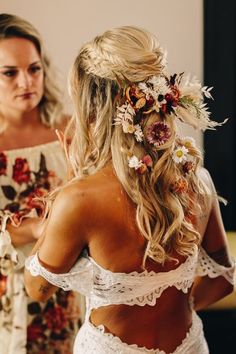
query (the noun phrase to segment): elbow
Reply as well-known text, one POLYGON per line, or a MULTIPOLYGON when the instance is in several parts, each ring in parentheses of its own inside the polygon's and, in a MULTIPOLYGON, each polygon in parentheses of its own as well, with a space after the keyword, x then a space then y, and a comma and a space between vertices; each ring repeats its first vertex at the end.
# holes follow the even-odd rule
POLYGON ((40 277, 35 276, 37 277, 32 276, 27 272, 29 271, 25 271, 25 286, 26 292, 30 298, 31 298, 36 301, 41 302, 46 302, 52 295, 55 292, 54 288, 52 292, 52 286, 48 286, 44 284, 42 284, 40 277))
POLYGON ((31 284, 27 283, 27 285, 25 282, 25 287, 27 295, 32 299, 38 302, 46 302, 50 297, 45 294, 41 293, 35 289, 35 284, 31 284))

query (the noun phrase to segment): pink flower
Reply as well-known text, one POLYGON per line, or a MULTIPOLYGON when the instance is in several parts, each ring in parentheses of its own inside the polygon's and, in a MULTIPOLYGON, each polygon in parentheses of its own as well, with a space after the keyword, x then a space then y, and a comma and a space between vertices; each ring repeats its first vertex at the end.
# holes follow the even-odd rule
POLYGON ((168 126, 162 122, 155 122, 149 126, 147 130, 147 139, 150 144, 152 144, 157 147, 162 145, 166 143, 170 137, 171 136, 171 132, 168 126))

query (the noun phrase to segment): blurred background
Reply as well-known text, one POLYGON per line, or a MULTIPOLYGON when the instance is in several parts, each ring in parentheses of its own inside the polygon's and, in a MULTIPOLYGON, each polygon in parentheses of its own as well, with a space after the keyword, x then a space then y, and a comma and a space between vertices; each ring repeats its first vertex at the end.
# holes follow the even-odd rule
MULTIPOLYGON (((72 110, 67 91, 67 75, 70 67, 81 45, 91 38, 109 28, 124 25, 137 25, 145 28, 156 34, 163 48, 167 50, 168 67, 170 73, 183 72, 190 73, 206 85, 215 87, 212 91, 215 101, 208 102, 214 120, 221 121, 229 117, 228 123, 214 132, 210 131, 203 134, 198 133, 183 125, 184 134, 193 134, 199 145, 205 150, 205 165, 209 170, 215 182, 218 193, 228 200, 228 207, 222 206, 222 213, 230 244, 232 254, 236 256, 236 149, 236 126, 235 117, 236 99, 235 94, 236 68, 236 30, 235 26, 236 6, 235 0, 218 1, 214 0, 145 0, 84 0, 0 0, 0 11, 21 16, 32 23, 39 31, 44 39, 50 56, 57 68, 60 83, 64 93, 66 110, 69 114, 72 110)), ((204 322, 205 330, 211 354, 221 354, 236 353, 236 346, 234 338, 234 329, 236 325, 236 292, 201 314, 204 322)))

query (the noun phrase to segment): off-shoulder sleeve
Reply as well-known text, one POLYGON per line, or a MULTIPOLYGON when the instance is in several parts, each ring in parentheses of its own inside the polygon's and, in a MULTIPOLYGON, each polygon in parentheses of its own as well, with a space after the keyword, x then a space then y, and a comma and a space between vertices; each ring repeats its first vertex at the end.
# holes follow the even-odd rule
POLYGON ((72 288, 70 284, 70 278, 71 274, 69 273, 59 274, 53 273, 49 271, 39 263, 38 254, 36 253, 35 255, 31 256, 26 259, 25 264, 26 269, 30 272, 32 276, 40 276, 42 277, 50 283, 56 286, 61 288, 66 291, 72 290, 72 288))
POLYGON ((227 281, 234 285, 235 281, 234 279, 235 275, 235 265, 236 263, 234 258, 231 259, 231 265, 230 267, 226 267, 219 264, 212 259, 206 252, 202 247, 200 247, 198 261, 198 263, 196 271, 196 275, 199 276, 207 276, 211 278, 215 278, 219 276, 223 276, 227 281))
POLYGON ((93 285, 93 270, 91 262, 89 262, 87 258, 81 256, 69 272, 60 274, 53 273, 48 270, 40 264, 37 252, 35 255, 31 256, 26 259, 25 264, 26 269, 30 272, 32 276, 41 276, 51 284, 61 288, 66 291, 72 290, 77 291, 84 295, 88 295, 92 291, 93 285))

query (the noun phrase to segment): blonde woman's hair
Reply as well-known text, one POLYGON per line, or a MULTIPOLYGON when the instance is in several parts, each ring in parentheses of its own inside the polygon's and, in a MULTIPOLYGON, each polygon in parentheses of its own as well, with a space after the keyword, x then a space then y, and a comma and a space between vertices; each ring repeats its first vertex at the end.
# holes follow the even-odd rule
MULTIPOLYGON (((173 116, 166 115, 164 120, 172 132, 170 139, 162 145, 155 149, 155 159, 153 149, 150 144, 137 142, 132 134, 124 134, 121 126, 115 126, 113 120, 116 109, 116 103, 121 82, 136 83, 146 80, 151 76, 161 74, 165 69, 165 56, 155 36, 145 30, 135 27, 125 26, 107 31, 82 47, 75 61, 70 73, 70 92, 74 103, 75 113, 66 133, 73 136, 70 148, 70 156, 75 175, 80 178, 95 173, 102 168, 111 160, 117 176, 130 198, 137 205, 136 218, 138 227, 147 240, 147 245, 143 265, 148 256, 155 261, 161 263, 170 258, 174 251, 185 256, 193 252, 194 245, 199 243, 200 235, 194 228, 191 221, 199 210, 192 205, 198 205, 199 195, 204 196, 206 191, 196 172, 202 158, 201 153, 197 148, 191 147, 191 153, 197 161, 195 169, 188 177, 189 193, 177 194, 170 191, 174 184, 183 175, 172 157, 173 149, 178 142, 176 122, 173 116), (155 162, 152 170, 147 173, 140 175, 128 166, 127 156, 131 153, 140 158, 148 153, 155 162)), ((144 119, 150 123, 161 119, 157 112, 152 112, 144 119)), ((197 119, 193 118, 192 125, 197 126, 197 119)))
POLYGON ((32 24, 25 20, 17 16, 3 13, 4 14, 0 14, 0 41, 5 39, 16 38, 23 38, 28 40, 32 42, 35 46, 41 58, 43 68, 44 72, 44 93, 42 98, 39 104, 40 112, 40 116, 43 124, 47 126, 55 126, 56 124, 61 122, 62 116, 62 111, 63 107, 61 102, 61 93, 59 89, 55 84, 55 73, 50 60, 45 51, 43 41, 39 33, 32 24))

